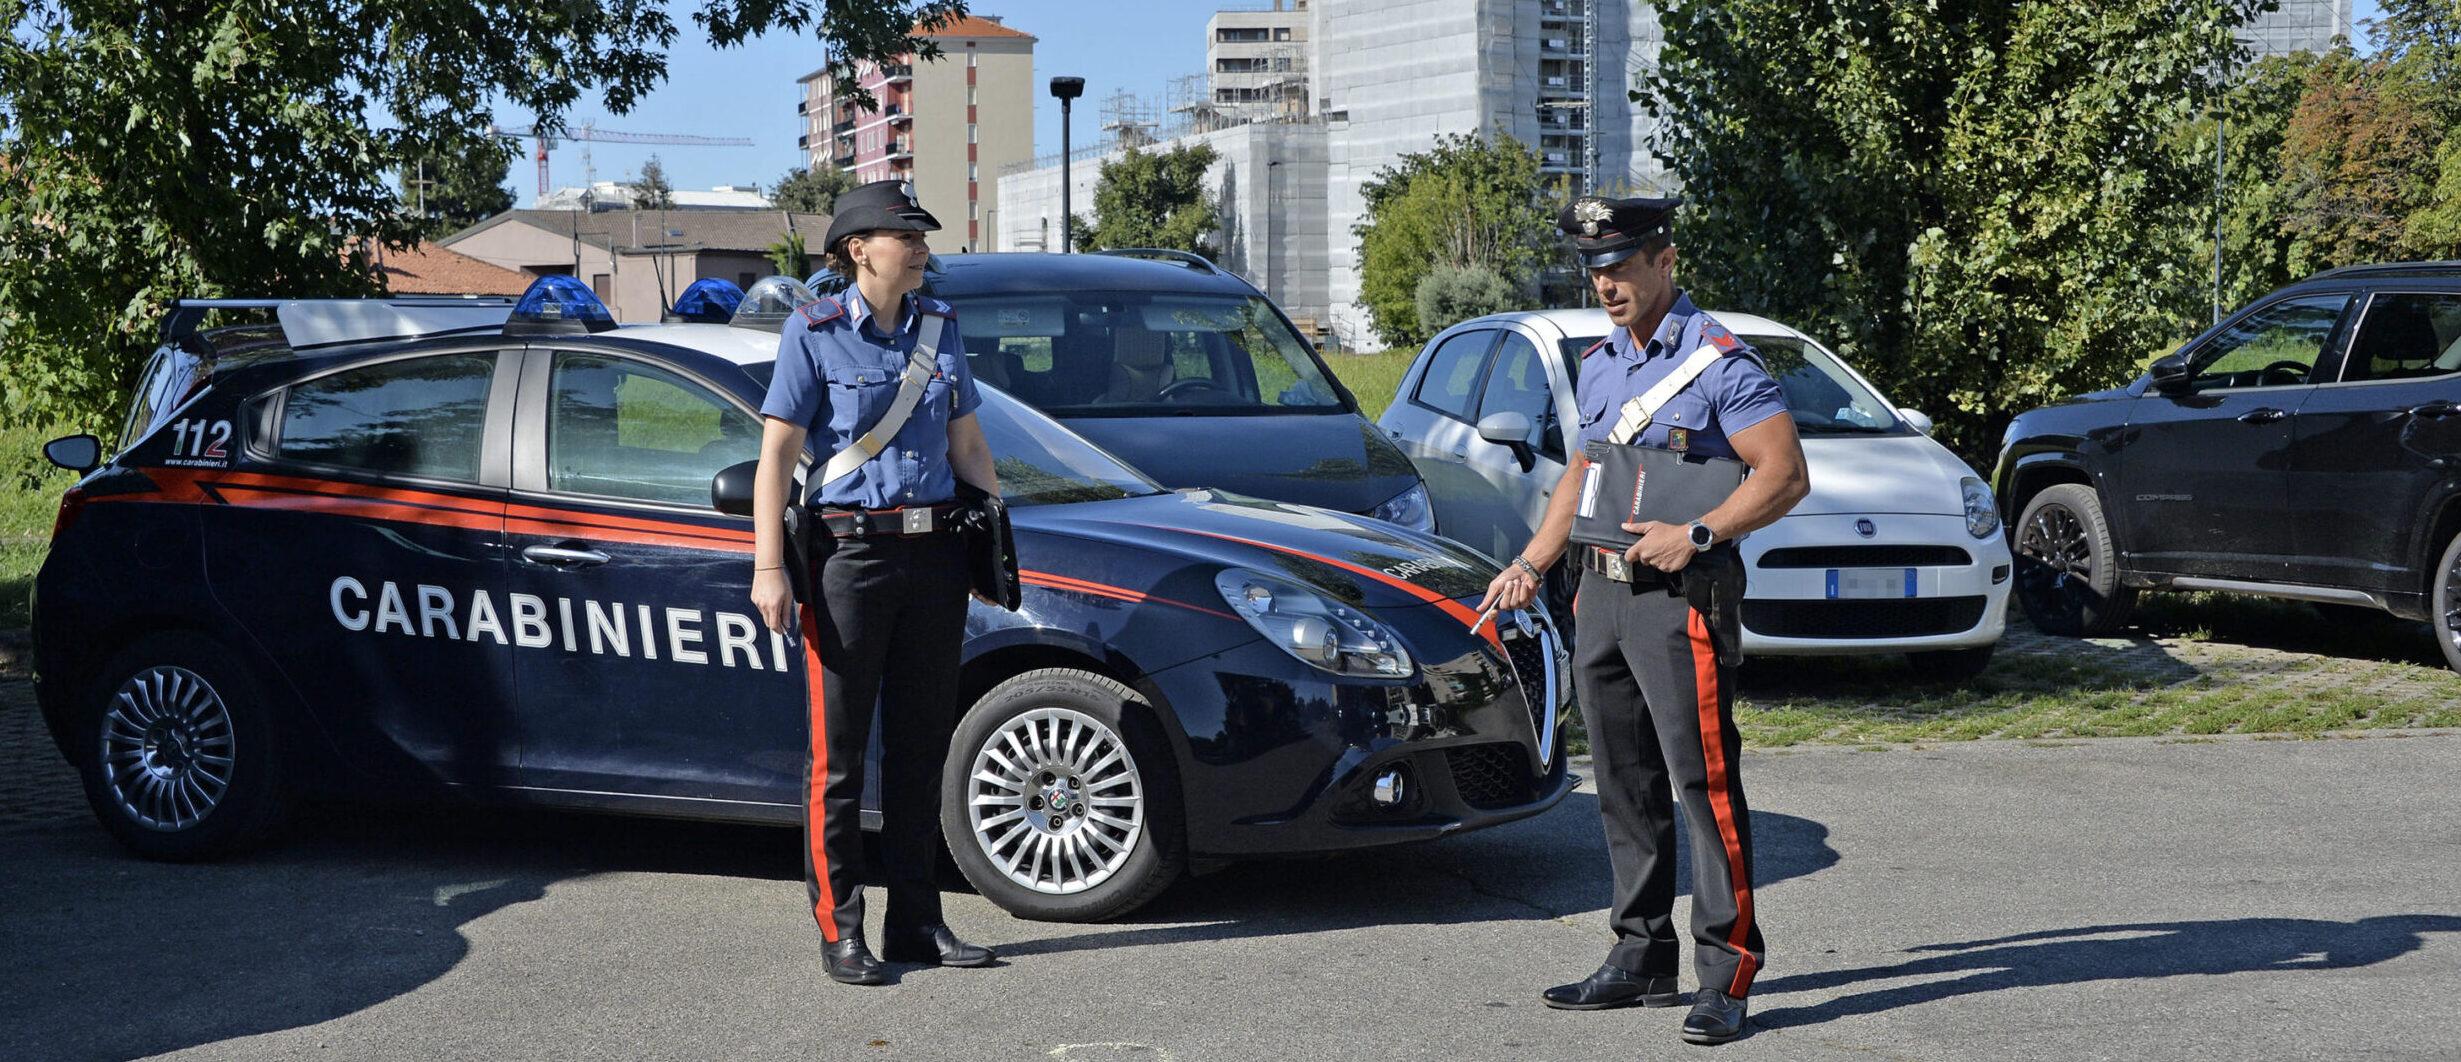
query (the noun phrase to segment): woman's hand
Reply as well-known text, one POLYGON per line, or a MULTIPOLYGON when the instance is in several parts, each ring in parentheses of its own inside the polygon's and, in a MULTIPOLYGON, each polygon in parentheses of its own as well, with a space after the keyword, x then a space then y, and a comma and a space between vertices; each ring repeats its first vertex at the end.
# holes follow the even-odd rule
POLYGON ((796 602, 784 568, 771 568, 754 572, 750 596, 751 601, 766 626, 773 632, 786 633, 794 628, 796 602))

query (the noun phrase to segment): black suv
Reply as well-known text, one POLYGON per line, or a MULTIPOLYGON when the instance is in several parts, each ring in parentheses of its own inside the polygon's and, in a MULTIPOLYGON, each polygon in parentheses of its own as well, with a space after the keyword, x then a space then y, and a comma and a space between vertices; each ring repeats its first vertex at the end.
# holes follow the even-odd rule
POLYGON ((2026 412, 2008 426, 1994 482, 2009 521, 2018 572, 2017 595, 2038 629, 2072 636, 2107 633, 2124 623, 2139 589, 2221 590, 2376 609, 2433 623, 2448 663, 2461 667, 2461 398, 2461 261, 2357 266, 2328 271, 2268 295, 2161 359, 2130 385, 2026 412))

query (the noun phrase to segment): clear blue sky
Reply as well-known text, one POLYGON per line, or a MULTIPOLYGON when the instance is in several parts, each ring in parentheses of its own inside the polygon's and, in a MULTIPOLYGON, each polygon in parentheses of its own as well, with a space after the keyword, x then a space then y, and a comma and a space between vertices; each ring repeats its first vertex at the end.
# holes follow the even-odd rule
MULTIPOLYGON (((820 47, 810 39, 776 35, 724 52, 709 46, 688 23, 682 27, 665 83, 626 115, 610 115, 592 100, 573 110, 570 125, 593 119, 609 130, 750 138, 753 147, 660 147, 597 143, 588 150, 599 180, 627 180, 655 152, 676 189, 703 189, 722 184, 772 184, 803 160, 794 140, 802 133, 796 79, 821 65, 820 47)), ((1101 99, 1121 89, 1160 102, 1173 78, 1203 72, 1205 24, 1219 5, 1208 0, 1152 0, 1140 3, 1088 3, 1083 0, 985 0, 973 9, 1035 36, 1036 152, 1044 155, 1059 150, 1059 109, 1043 88, 1049 77, 1064 74, 1086 77, 1086 96, 1078 101, 1075 136, 1080 146, 1097 134, 1101 99)), ((565 141, 551 155, 550 187, 576 186, 583 182, 583 145, 565 141)), ((531 142, 526 141, 506 180, 526 206, 537 190, 531 142)), ((2353 0, 2354 36, 2364 51, 2365 22, 2380 13, 2376 0, 2353 0)), ((499 110, 495 121, 509 128, 528 124, 531 116, 499 110)))
MULTIPOLYGON (((697 147, 594 144, 589 151, 598 180, 622 180, 636 174, 646 157, 656 152, 673 188, 703 189, 722 184, 772 184, 803 159, 794 142, 802 132, 796 79, 821 66, 821 50, 813 40, 776 35, 724 52, 709 46, 690 23, 682 24, 665 83, 624 115, 611 115, 593 100, 575 108, 567 123, 576 127, 588 119, 609 130, 750 138, 753 147, 697 147)), ((1075 134, 1080 145, 1097 130, 1100 99, 1122 89, 1160 101, 1174 77, 1203 72, 1205 23, 1220 5, 1204 0, 1154 0, 1142 3, 1088 3, 1081 0, 985 0, 972 6, 975 13, 1001 16, 1007 25, 1035 35, 1036 153, 1059 150, 1059 109, 1042 88, 1050 76, 1084 76, 1087 95, 1076 104, 1075 134)), ((550 188, 583 183, 583 145, 561 141, 550 157, 550 188)), ((507 180, 522 206, 530 203, 537 191, 533 144, 525 139, 507 180)), ((506 128, 528 125, 531 116, 498 109, 495 120, 506 128)))

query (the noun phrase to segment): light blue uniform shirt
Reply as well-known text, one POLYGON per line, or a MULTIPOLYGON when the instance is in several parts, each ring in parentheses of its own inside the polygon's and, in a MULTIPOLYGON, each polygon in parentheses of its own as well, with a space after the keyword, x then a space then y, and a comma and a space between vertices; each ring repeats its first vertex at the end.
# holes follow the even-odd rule
POLYGON ((805 427, 814 466, 807 500, 811 506, 878 509, 937 504, 955 499, 956 479, 948 459, 948 427, 952 420, 972 414, 982 400, 967 365, 953 310, 946 303, 911 292, 905 299, 903 319, 891 330, 882 330, 862 296, 851 289, 836 298, 825 298, 802 308, 786 322, 763 414, 805 427), (882 419, 898 392, 908 359, 924 329, 939 330, 938 368, 912 413, 884 450, 836 484, 819 484, 819 470, 836 454, 882 419))
POLYGON ((1662 406, 1632 444, 1737 460, 1729 435, 1788 412, 1780 386, 1768 374, 1756 352, 1679 292, 1661 325, 1645 344, 1636 344, 1629 330, 1620 328, 1584 356, 1576 389, 1580 413, 1579 445, 1606 439, 1614 431, 1626 402, 1648 391, 1704 344, 1715 346, 1727 352, 1662 406))

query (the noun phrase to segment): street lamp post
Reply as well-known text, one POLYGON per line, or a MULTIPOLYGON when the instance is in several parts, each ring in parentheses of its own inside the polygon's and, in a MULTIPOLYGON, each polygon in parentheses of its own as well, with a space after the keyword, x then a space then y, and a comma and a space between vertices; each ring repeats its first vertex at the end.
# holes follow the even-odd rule
POLYGON ((1050 94, 1060 101, 1063 113, 1062 130, 1062 172, 1061 203, 1062 211, 1060 249, 1062 254, 1072 251, 1071 181, 1070 174, 1071 153, 1070 132, 1072 101, 1083 94, 1084 78, 1062 76, 1050 78, 1049 87, 1050 94))

